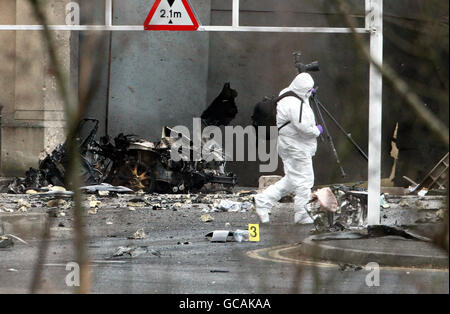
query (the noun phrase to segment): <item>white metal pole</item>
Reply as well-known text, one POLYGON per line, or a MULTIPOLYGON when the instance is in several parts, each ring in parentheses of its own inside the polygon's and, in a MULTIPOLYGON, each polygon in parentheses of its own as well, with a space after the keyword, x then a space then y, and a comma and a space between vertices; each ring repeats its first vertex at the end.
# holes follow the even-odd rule
POLYGON ((108 27, 112 26, 112 0, 105 0, 105 26, 108 27))
MULTIPOLYGON (((282 32, 305 33, 337 33, 348 34, 352 32, 351 28, 320 27, 278 27, 244 26, 240 26, 236 27, 232 26, 200 26, 197 31, 207 31, 226 32, 230 31, 231 32, 277 32, 282 33, 282 32)), ((357 28, 356 31, 358 33, 369 33, 369 30, 365 28, 357 28)))
POLYGON ((240 11, 239 5, 239 1, 241 0, 233 0, 232 9, 232 27, 239 27, 239 9, 240 11))
MULTIPOLYGON (((368 165, 368 225, 380 225, 380 201, 381 179, 381 152, 382 118, 382 75, 371 62, 370 68, 369 89, 369 156, 368 165)), ((367 21, 371 30, 370 37, 370 53, 373 61, 381 65, 383 62, 383 0, 370 0, 370 7, 365 9, 370 11, 369 16, 367 21)))
MULTIPOLYGON (((144 31, 144 25, 129 25, 117 26, 95 25, 48 25, 48 28, 53 31, 144 31)), ((31 31, 42 30, 45 28, 41 25, 0 25, 0 31, 31 31)))

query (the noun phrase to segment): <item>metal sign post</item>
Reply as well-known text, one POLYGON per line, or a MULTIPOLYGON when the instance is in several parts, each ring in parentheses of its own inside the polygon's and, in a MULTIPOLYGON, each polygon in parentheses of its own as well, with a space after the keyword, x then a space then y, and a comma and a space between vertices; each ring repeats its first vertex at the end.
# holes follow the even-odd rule
MULTIPOLYGON (((381 179, 381 152, 382 130, 382 74, 371 61, 370 66, 369 89, 369 147, 368 152, 369 156, 368 163, 368 225, 376 225, 380 224, 380 201, 381 179)), ((372 60, 378 64, 382 64, 383 60, 383 0, 366 0, 366 26, 370 31, 370 53, 372 60)))
POLYGON ((112 18, 113 20, 112 13, 112 0, 105 0, 105 26, 110 27, 112 26, 112 18))

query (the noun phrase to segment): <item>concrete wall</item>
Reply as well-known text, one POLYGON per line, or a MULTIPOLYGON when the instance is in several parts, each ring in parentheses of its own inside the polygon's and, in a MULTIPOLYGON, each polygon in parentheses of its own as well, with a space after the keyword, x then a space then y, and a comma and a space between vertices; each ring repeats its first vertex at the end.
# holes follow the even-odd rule
MULTIPOLYGON (((3 117, 9 114, 14 106, 15 82, 15 44, 16 33, 13 31, 0 32, 0 40, 1 44, 0 53, 0 85, 2 89, 0 96, 0 154, 2 150, 2 140, 4 136, 1 126, 3 122, 3 117), (7 45, 2 43, 8 43, 7 45)), ((16 24, 16 16, 15 12, 16 8, 16 3, 13 1, 0 1, 0 22, 7 24, 16 24)), ((2 159, 0 157, 0 168, 1 170, 2 159)))
MULTIPOLYGON (((99 119, 100 122, 98 136, 105 134, 107 115, 108 68, 109 48, 111 32, 79 32, 79 39, 80 43, 79 48, 79 61, 81 65, 84 59, 92 57, 94 62, 97 66, 94 77, 96 85, 90 98, 88 99, 85 116, 99 119)), ((80 0, 80 23, 84 25, 105 25, 105 11, 104 9, 105 1, 101 0, 80 0)), ((80 66, 80 71, 91 71, 91 69, 80 66)), ((82 76, 80 72, 80 81, 82 76)))
MULTIPOLYGON (((56 145, 64 141, 64 113, 63 104, 60 98, 55 78, 51 71, 49 57, 40 31, 20 31, 16 32, 0 32, 1 50, 2 78, 1 85, 2 95, 0 101, 3 105, 1 127, 2 132, 1 151, 1 173, 5 175, 20 175, 31 166, 37 167, 39 158, 52 151, 56 145)), ((19 0, 15 1, 1 1, 0 19, 11 24, 38 24, 28 0, 19 0)), ((71 34, 67 32, 54 32, 54 41, 57 47, 57 54, 63 70, 68 74, 72 63, 71 46, 71 34)), ((48 3, 43 9, 48 15, 50 24, 64 24, 66 1, 59 1, 55 3, 48 3)))
MULTIPOLYGON (((192 123, 192 116, 200 115, 205 106, 207 76, 208 72, 209 34, 197 32, 141 32, 137 33, 113 33, 111 75, 110 97, 109 112, 109 133, 114 134, 121 132, 139 134, 153 140, 158 140, 163 126, 185 125, 189 127, 192 123)), ((122 1, 115 7, 116 23, 134 25, 142 23, 150 10, 148 1, 135 1, 135 10, 129 10, 129 6, 122 1)), ((210 10, 209 1, 193 1, 197 14, 204 23, 209 23, 209 16, 210 10)))

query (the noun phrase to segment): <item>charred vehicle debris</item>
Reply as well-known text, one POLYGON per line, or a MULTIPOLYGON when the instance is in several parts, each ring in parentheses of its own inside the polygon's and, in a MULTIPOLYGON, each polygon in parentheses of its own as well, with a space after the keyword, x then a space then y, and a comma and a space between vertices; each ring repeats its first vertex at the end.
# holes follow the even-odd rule
MULTIPOLYGON (((190 138, 168 127, 163 127, 161 140, 154 142, 148 141, 136 135, 125 135, 121 133, 112 139, 107 135, 95 140, 100 122, 95 119, 87 118, 80 121, 76 138, 81 155, 81 176, 86 186, 96 185, 106 183, 116 186, 123 186, 135 191, 142 191, 146 193, 181 193, 196 192, 201 190, 212 191, 222 190, 229 191, 237 182, 236 175, 226 171, 226 156, 219 145, 211 145, 209 150, 205 150, 206 144, 206 139, 202 139, 203 148, 195 146, 190 138), (179 141, 183 142, 184 147, 190 147, 189 151, 179 150, 180 160, 175 161, 171 157, 171 150, 174 143, 179 141), (193 156, 202 156, 201 160, 193 156)), ((66 152, 67 140, 59 145, 39 163, 38 169, 30 168, 26 173, 25 178, 16 178, 8 187, 8 192, 19 194, 24 193, 30 189, 38 189, 51 185, 64 187, 68 185, 66 174, 68 158, 66 152)), ((237 115, 237 108, 235 102, 238 93, 230 87, 230 83, 225 83, 221 92, 201 115, 203 126, 216 125, 227 125, 237 115)), ((207 140, 207 146, 211 144, 211 139, 207 140)))
MULTIPOLYGON (((151 142, 134 135, 128 135, 120 134, 112 140, 109 136, 102 136, 99 141, 94 140, 98 129, 99 121, 95 119, 83 119, 80 124, 79 136, 76 140, 79 144, 81 155, 81 176, 85 185, 95 185, 103 183, 108 183, 114 186, 123 186, 135 191, 141 190, 147 193, 161 193, 194 192, 205 188, 226 190, 234 186, 237 182, 237 177, 233 174, 225 171, 226 162, 224 154, 217 148, 209 154, 214 154, 213 158, 203 159, 197 161, 192 158, 198 149, 193 145, 191 140, 184 135, 168 127, 163 128, 161 140, 157 142, 151 142), (180 150, 179 152, 182 158, 177 162, 170 158, 173 143, 180 140, 190 146, 190 151, 185 153, 180 150), (85 136, 80 135, 87 129, 89 130, 85 136), (177 134, 179 138, 175 138, 173 134, 177 134)), ((66 142, 56 147, 53 152, 40 161, 38 169, 31 168, 27 171, 24 179, 17 178, 9 186, 9 192, 20 194, 29 189, 38 189, 49 185, 62 186, 67 186, 66 170, 67 166, 66 142)))

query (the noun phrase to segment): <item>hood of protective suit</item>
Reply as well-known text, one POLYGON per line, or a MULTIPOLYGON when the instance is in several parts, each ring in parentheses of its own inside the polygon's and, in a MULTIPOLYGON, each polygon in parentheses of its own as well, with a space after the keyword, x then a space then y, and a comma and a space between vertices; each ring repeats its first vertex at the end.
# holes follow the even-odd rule
POLYGON ((306 99, 310 96, 310 92, 311 90, 314 86, 314 81, 310 74, 306 73, 302 73, 298 75, 297 75, 288 88, 290 90, 294 92, 300 97, 304 99, 306 99))
POLYGON ((302 107, 299 100, 293 97, 287 97, 278 102, 277 109, 277 126, 279 127, 288 121, 291 122, 279 132, 278 145, 280 155, 293 156, 314 156, 317 148, 317 142, 316 138, 321 134, 316 125, 314 113, 309 103, 309 97, 314 86, 314 81, 309 73, 302 73, 297 75, 289 87, 280 92, 280 95, 289 91, 294 92, 303 99, 302 107), (300 123, 300 110, 302 110, 301 119, 300 123))

